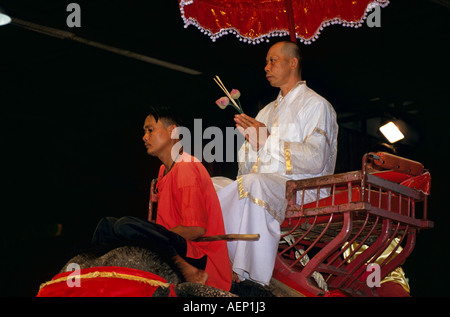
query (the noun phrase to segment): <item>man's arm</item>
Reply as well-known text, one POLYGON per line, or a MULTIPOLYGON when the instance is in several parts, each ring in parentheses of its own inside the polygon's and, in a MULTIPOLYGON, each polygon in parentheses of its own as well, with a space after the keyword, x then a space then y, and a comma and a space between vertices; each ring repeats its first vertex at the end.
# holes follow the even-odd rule
MULTIPOLYGON (((246 137, 254 151, 258 151, 258 158, 263 162, 269 162, 272 160, 277 160, 286 164, 286 174, 319 173, 323 168, 330 153, 330 146, 335 146, 332 141, 331 135, 328 135, 327 131, 332 131, 333 137, 337 131, 337 125, 327 106, 323 103, 314 103, 310 109, 297 118, 296 128, 303 131, 303 140, 296 141, 292 142, 284 141, 285 135, 280 136, 276 129, 271 134, 267 132, 267 137, 259 135, 257 139, 264 141, 251 144, 251 135, 246 137), (257 144, 257 149, 254 144, 257 144)), ((239 131, 244 134, 242 129, 245 125, 250 132, 249 127, 265 127, 264 124, 247 116, 239 115, 239 120, 235 118, 239 131)), ((265 131, 260 128, 259 131, 265 131)))
POLYGON ((330 159, 336 154, 336 140, 338 128, 334 111, 328 103, 319 101, 309 103, 303 107, 303 111, 298 116, 296 122, 296 126, 302 129, 302 140, 291 142, 286 141, 276 142, 276 144, 271 144, 276 152, 279 144, 278 153, 284 156, 287 174, 317 174, 322 172, 330 159))

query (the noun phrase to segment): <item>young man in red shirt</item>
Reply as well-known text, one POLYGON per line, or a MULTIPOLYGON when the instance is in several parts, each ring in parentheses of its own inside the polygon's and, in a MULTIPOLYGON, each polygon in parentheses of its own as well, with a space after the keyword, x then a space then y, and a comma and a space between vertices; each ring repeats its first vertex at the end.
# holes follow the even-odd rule
POLYGON ((161 254, 168 256, 179 269, 186 281, 201 283, 221 289, 229 291, 231 286, 231 268, 226 241, 216 241, 202 242, 194 240, 204 236, 224 235, 225 231, 220 204, 210 176, 203 165, 196 158, 180 151, 173 151, 174 147, 179 140, 174 133, 178 125, 168 109, 155 110, 145 118, 143 139, 148 154, 159 158, 162 163, 159 173, 156 188, 158 199, 156 223, 133 217, 124 217, 119 219, 108 217, 101 220, 94 234, 93 242, 97 244, 105 244, 117 239, 140 240, 149 248, 161 254))

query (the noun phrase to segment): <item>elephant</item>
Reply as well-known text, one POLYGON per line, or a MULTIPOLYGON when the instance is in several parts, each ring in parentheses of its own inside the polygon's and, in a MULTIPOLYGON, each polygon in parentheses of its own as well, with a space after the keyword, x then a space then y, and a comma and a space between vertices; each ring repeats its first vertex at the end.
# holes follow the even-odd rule
MULTIPOLYGON (((245 281, 238 283, 233 283, 230 291, 226 291, 199 283, 185 282, 175 266, 167 259, 160 255, 138 244, 127 244, 111 246, 107 249, 103 248, 92 248, 75 255, 64 264, 58 274, 70 271, 70 265, 74 263, 81 269, 85 269, 101 267, 118 267, 134 269, 155 274, 162 278, 172 285, 176 297, 182 297, 275 297, 272 287, 264 287, 250 281, 245 281)), ((171 290, 167 287, 158 287, 151 296, 154 297, 168 297, 171 290)), ((72 291, 77 292, 76 287, 72 291)), ((63 296, 73 296, 67 294, 63 296)))

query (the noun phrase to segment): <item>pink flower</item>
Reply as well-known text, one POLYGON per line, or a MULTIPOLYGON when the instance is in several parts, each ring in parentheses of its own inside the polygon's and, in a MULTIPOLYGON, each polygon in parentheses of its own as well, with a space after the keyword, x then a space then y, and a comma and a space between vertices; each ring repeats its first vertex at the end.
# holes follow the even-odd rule
POLYGON ((236 100, 237 99, 241 96, 241 95, 240 91, 236 89, 232 89, 230 93, 231 97, 236 100))
POLYGON ((216 103, 221 109, 225 109, 230 103, 230 100, 226 97, 222 97, 216 101, 216 103))

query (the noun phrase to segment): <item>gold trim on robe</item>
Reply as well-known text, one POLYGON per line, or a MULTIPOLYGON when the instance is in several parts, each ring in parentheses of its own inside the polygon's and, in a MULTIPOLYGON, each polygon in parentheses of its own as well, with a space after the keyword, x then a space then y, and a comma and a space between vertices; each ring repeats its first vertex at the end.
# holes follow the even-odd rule
POLYGON ((277 212, 265 201, 261 199, 259 199, 253 196, 247 191, 244 190, 243 182, 243 178, 241 174, 236 178, 238 186, 239 198, 240 199, 248 198, 250 202, 263 208, 266 209, 268 213, 274 217, 277 221, 281 223, 284 219, 280 219, 277 212))
POLYGON ((293 167, 291 159, 290 142, 286 142, 288 141, 284 142, 284 154, 285 158, 286 174, 291 176, 293 167))
POLYGON ((251 173, 258 173, 259 171, 259 169, 260 157, 258 156, 257 160, 253 166, 251 170, 251 173))
POLYGON ((328 145, 330 146, 330 140, 329 140, 327 132, 317 127, 315 127, 311 135, 308 135, 304 140, 305 143, 306 141, 309 137, 310 136, 315 133, 316 133, 320 134, 324 136, 328 145))

